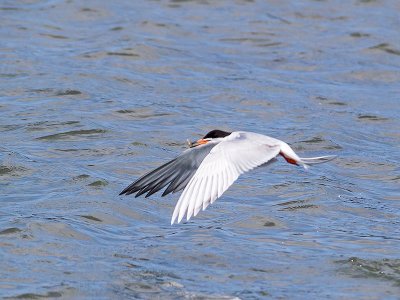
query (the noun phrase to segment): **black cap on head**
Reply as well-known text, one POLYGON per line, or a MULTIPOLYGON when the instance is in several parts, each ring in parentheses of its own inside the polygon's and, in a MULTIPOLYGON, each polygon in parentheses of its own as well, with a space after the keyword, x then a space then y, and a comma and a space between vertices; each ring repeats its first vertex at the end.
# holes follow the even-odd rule
POLYGON ((222 138, 227 136, 231 134, 231 132, 227 132, 220 130, 213 130, 209 132, 203 137, 203 139, 212 138, 222 138))

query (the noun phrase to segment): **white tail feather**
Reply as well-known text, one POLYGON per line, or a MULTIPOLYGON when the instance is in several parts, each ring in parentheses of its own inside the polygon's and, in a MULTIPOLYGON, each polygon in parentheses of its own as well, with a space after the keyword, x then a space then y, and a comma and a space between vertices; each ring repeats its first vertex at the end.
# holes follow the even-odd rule
POLYGON ((305 164, 308 165, 324 163, 332 160, 337 157, 335 156, 337 155, 331 155, 327 156, 314 157, 308 158, 300 158, 300 161, 305 164))

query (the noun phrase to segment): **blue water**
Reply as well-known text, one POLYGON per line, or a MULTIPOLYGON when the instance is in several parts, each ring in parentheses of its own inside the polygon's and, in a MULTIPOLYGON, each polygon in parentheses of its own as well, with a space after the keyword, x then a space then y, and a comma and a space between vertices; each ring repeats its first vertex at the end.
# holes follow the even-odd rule
POLYGON ((74 299, 380 299, 398 299, 400 292, 400 167, 400 127, 399 114, 400 74, 399 1, 206 1, 9 1, 0 2, 0 260, 0 296, 4 298, 31 299, 53 298, 74 299), (243 176, 213 205, 187 223, 169 226, 171 215, 179 194, 162 198, 158 193, 149 198, 120 197, 117 193, 139 176, 173 158, 185 149, 185 139, 195 140, 214 128, 253 131, 285 140, 302 156, 333 154, 340 156, 330 163, 314 166, 309 171, 287 164, 284 160, 243 176))

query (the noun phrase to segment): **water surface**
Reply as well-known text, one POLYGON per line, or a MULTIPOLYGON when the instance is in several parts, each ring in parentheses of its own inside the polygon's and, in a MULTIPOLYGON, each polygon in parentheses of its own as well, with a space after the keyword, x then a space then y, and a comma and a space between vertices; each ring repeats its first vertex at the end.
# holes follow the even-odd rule
POLYGON ((109 299, 248 299, 271 298, 296 299, 396 299, 400 293, 400 170, 399 131, 400 57, 398 1, 244 1, 34 1, 6 1, 0 3, 0 193, 1 197, 0 216, 0 293, 3 298, 34 299, 50 298, 109 299), (184 149, 186 137, 193 140, 215 128, 254 131, 279 138, 289 143, 301 156, 336 154, 340 157, 331 163, 313 167, 307 172, 282 161, 242 176, 232 188, 212 206, 187 223, 170 227, 170 218, 178 196, 140 198, 116 196, 124 187, 143 173, 174 157, 184 149))

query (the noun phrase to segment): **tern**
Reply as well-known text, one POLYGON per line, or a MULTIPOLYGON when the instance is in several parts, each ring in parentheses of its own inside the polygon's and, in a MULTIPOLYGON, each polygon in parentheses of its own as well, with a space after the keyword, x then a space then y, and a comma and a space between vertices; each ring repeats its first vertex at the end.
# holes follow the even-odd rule
POLYGON ((309 165, 330 161, 337 156, 332 155, 307 158, 300 158, 288 144, 280 140, 261 134, 250 132, 240 131, 228 132, 220 130, 212 130, 202 138, 192 143, 188 141, 189 149, 184 150, 179 156, 156 169, 147 173, 125 188, 119 195, 128 195, 136 193, 135 198, 146 193, 146 198, 167 186, 162 195, 163 196, 183 190, 174 210, 171 221, 171 226, 176 220, 179 224, 185 215, 187 220, 198 214, 200 210, 204 210, 217 199, 237 180, 240 175, 257 167, 275 162, 280 154, 288 163, 301 166, 307 169, 309 165))

